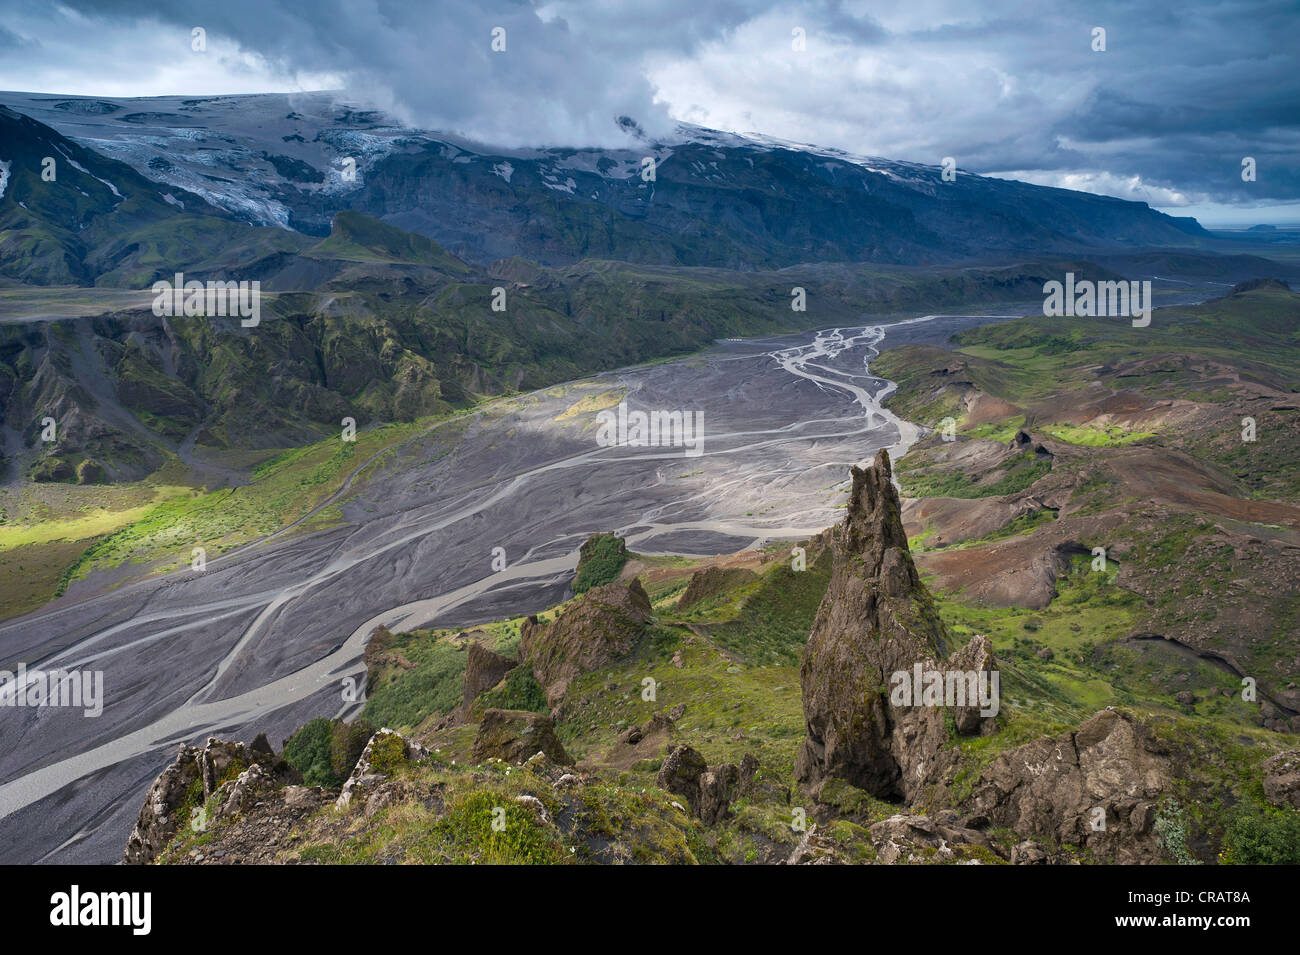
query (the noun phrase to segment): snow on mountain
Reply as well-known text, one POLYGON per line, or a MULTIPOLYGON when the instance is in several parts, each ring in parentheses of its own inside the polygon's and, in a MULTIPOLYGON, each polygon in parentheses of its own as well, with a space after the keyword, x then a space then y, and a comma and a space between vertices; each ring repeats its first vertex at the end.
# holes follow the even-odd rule
MULTIPOLYGON (((938 177, 934 167, 851 155, 838 150, 788 142, 755 134, 740 135, 681 123, 673 136, 662 142, 632 144, 626 150, 495 147, 448 134, 405 127, 379 111, 348 102, 341 93, 323 92, 192 97, 103 98, 10 92, 0 93, 1 102, 110 157, 124 161, 157 182, 192 192, 248 221, 289 228, 292 215, 284 192, 343 193, 362 188, 366 167, 394 152, 442 144, 456 163, 490 158, 492 170, 509 184, 514 168, 509 159, 545 162, 543 174, 547 188, 572 195, 576 184, 568 173, 580 172, 611 180, 629 180, 640 175, 647 155, 662 163, 671 157, 675 147, 693 144, 752 151, 793 150, 851 163, 896 180, 938 177), (349 159, 356 163, 350 179, 349 159)), ((710 170, 701 166, 699 173, 708 179, 710 170)))
POLYGON ((159 196, 182 190, 249 222, 325 236, 336 213, 349 208, 435 240, 463 259, 484 263, 519 255, 549 265, 594 258, 735 268, 767 268, 813 261, 866 261, 911 264, 972 260, 1003 253, 1071 253, 1113 246, 1176 246, 1199 240, 1205 234, 1193 220, 1176 220, 1139 203, 963 173, 946 182, 936 166, 850 154, 843 150, 680 124, 670 136, 651 142, 631 118, 616 120, 629 135, 625 149, 489 146, 453 134, 417 129, 335 92, 118 99, 0 92, 0 101, 94 152, 122 161, 160 186, 159 196))

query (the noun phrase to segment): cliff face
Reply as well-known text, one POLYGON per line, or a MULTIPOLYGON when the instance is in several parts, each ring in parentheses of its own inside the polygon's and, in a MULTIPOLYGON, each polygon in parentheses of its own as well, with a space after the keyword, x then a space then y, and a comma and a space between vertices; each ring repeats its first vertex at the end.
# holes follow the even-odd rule
POLYGON ((914 675, 918 663, 924 675, 938 671, 987 671, 993 669, 987 641, 980 637, 947 660, 947 635, 914 566, 903 527, 888 454, 881 449, 870 468, 852 470, 853 485, 845 521, 831 533, 834 572, 810 634, 800 670, 806 733, 796 764, 797 779, 817 794, 828 778, 836 777, 883 799, 908 799, 942 776, 939 755, 949 740, 949 716, 958 732, 977 733, 990 721, 979 716, 978 707, 947 708, 910 699, 903 705, 892 691, 894 674, 914 675))

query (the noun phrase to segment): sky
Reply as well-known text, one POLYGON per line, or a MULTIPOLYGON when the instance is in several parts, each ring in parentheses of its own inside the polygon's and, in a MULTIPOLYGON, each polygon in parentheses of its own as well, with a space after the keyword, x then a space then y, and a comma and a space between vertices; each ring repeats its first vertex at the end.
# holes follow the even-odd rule
POLYGON ((630 116, 652 136, 682 121, 735 132, 751 132, 868 155, 936 164, 951 156, 963 170, 1140 200, 1173 215, 1193 215, 1209 226, 1300 223, 1300 4, 1293 0, 1014 2, 1010 0, 813 0, 791 3, 732 0, 230 0, 71 0, 0 0, 0 89, 105 96, 197 95, 339 89, 408 123, 500 145, 626 146, 617 116, 630 116), (1254 181, 1243 180, 1243 161, 1253 159, 1254 181), (205 49, 195 50, 194 30, 202 29, 205 49))

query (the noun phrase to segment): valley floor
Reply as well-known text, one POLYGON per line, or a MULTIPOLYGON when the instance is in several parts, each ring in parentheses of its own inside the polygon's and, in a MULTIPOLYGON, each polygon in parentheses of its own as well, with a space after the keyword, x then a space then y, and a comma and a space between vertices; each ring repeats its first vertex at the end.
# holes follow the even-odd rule
MULTIPOLYGON (((400 790, 384 822, 297 811, 261 861, 471 861, 484 845, 420 837, 443 830, 428 793, 455 808, 532 793, 527 775, 476 759, 477 719, 447 719, 459 704, 468 641, 513 657, 526 614, 565 601, 580 542, 598 530, 619 533, 636 553, 621 575, 644 583, 656 615, 651 637, 629 658, 583 675, 571 685, 555 725, 597 817, 565 842, 529 845, 538 862, 595 851, 594 862, 649 852, 645 861, 782 862, 800 843, 793 759, 804 732, 798 661, 829 572, 809 538, 840 519, 848 467, 883 446, 896 456, 912 548, 953 637, 989 634, 1002 671, 1005 714, 998 733, 961 744, 964 763, 944 797, 956 801, 998 755, 1037 736, 1065 731, 1109 705, 1148 723, 1181 756, 1186 772, 1160 810, 1167 826, 1184 826, 1183 852, 1214 857, 1239 813, 1266 813, 1258 766, 1294 738, 1297 637, 1293 597, 1300 526, 1293 455, 1284 445, 1288 364, 1245 366, 1229 347, 1188 360, 1161 352, 1163 339, 1120 343, 1109 353, 1085 336, 1064 347, 1034 319, 989 325, 987 317, 953 316, 756 342, 728 342, 694 359, 621 371, 507 400, 443 422, 369 434, 343 462, 328 443, 267 465, 261 479, 312 488, 267 513, 262 544, 226 537, 230 551, 201 574, 185 571, 65 600, 0 630, 48 665, 103 667, 112 707, 88 739, 84 722, 50 710, 25 715, 24 744, 0 757, 0 823, 10 861, 112 861, 151 781, 181 739, 287 737, 312 717, 358 715, 344 688, 370 679, 362 719, 405 732, 435 754, 400 790), (703 827, 653 795, 667 742, 694 747, 712 765, 756 760, 755 781, 722 827, 703 827), (705 452, 598 447, 593 416, 624 401, 646 409, 705 411, 705 452), (1266 468, 1240 462, 1221 431, 1243 413, 1238 403, 1256 401, 1266 468), (686 606, 681 597, 712 566, 710 591, 686 606), (791 569, 791 543, 805 540, 808 572, 791 569), (394 635, 362 658, 363 646, 377 626, 394 635), (619 820, 638 819, 642 840, 619 837, 619 820), (1254 675, 1259 699, 1241 699, 1242 675, 1254 675), (639 694, 647 677, 660 689, 653 700, 639 694), (936 347, 959 331, 955 352, 936 347)), ((130 521, 107 533, 81 589, 104 588, 125 554, 185 563, 185 544, 225 509, 231 535, 257 525, 239 511, 268 496, 231 491, 202 516, 180 491, 154 490, 168 500, 136 507, 183 507, 191 538, 167 537, 176 520, 130 521)), ((845 786, 822 793, 820 850, 844 861, 881 861, 867 830, 899 808, 845 786)), ((169 861, 241 860, 252 830, 237 827, 181 841, 169 861)), ((489 705, 546 710, 533 685, 505 680, 489 705)), ((1267 291, 1231 309, 1294 309, 1293 300, 1267 291)), ((1195 327, 1213 304, 1160 315, 1195 327)), ((1014 833, 992 833, 1004 842, 975 861, 1009 859, 1014 833)))
MULTIPOLYGON (((326 442, 265 465, 252 486, 159 502, 143 519, 112 529, 80 560, 61 601, 0 626, 6 658, 38 661, 41 666, 103 670, 107 704, 97 721, 61 709, 7 711, 21 742, 0 754, 0 825, 4 861, 109 861, 116 857, 148 783, 181 740, 262 732, 281 739, 312 716, 350 713, 344 682, 360 674, 363 641, 377 624, 396 629, 484 620, 546 606, 563 597, 583 538, 598 530, 619 530, 640 552, 708 555, 815 533, 835 520, 848 465, 910 436, 872 397, 885 385, 864 369, 886 332, 876 326, 772 340, 729 342, 695 358, 612 373, 502 401, 426 428, 361 433, 353 447, 326 442), (595 409, 619 400, 648 410, 702 410, 706 416, 703 454, 685 458, 680 448, 601 448, 595 440, 595 409), (248 543, 309 514, 299 532, 248 543), (195 545, 208 550, 206 571, 189 569, 195 545), (140 571, 180 567, 162 577, 128 580, 140 571), (505 570, 495 570, 496 547, 504 550, 505 570), (336 498, 346 478, 377 453, 336 498)), ((903 340, 941 340, 957 328, 988 319, 967 315, 891 328, 903 340)))

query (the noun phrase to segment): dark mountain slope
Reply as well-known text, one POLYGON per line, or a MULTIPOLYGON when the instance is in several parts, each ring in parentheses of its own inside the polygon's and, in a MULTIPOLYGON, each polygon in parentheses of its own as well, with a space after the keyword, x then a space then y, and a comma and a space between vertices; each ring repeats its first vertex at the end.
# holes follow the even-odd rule
POLYGON ((954 182, 943 181, 940 168, 682 126, 669 139, 614 149, 503 149, 466 142, 440 133, 402 127, 380 112, 343 104, 336 93, 107 100, 8 93, 3 100, 88 145, 124 159, 149 178, 196 192, 240 218, 323 236, 336 213, 351 208, 432 238, 461 257, 481 263, 516 255, 555 265, 591 258, 740 269, 777 268, 810 261, 862 261, 918 265, 967 260, 1202 245, 1212 238, 1194 220, 1172 218, 1140 203, 958 172, 954 182), (645 162, 654 159, 654 178, 646 181, 645 162))
POLYGON ((147 288, 154 278, 205 260, 233 262, 250 256, 249 246, 293 246, 297 237, 238 224, 226 212, 181 189, 160 186, 127 165, 79 145, 41 123, 0 106, 0 160, 7 172, 6 187, 0 197, 0 282, 40 285, 98 285, 147 288), (53 169, 53 180, 43 178, 44 169, 53 169))

